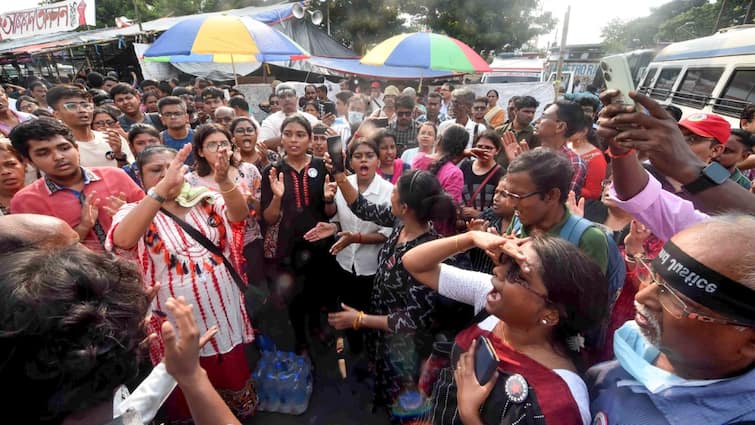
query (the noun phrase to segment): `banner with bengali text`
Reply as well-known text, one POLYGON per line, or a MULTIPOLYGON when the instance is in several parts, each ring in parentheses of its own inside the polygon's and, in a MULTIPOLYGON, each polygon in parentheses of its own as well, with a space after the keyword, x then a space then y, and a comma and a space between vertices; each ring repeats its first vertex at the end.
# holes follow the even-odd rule
POLYGON ((43 5, 35 8, 4 13, 0 13, 0 41, 18 38, 73 30, 83 25, 95 26, 95 0, 69 0, 60 2, 43 5))

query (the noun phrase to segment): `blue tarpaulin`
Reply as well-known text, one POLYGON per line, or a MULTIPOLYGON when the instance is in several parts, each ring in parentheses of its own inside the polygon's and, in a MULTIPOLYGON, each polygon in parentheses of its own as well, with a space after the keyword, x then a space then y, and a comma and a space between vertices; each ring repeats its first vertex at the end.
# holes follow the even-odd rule
POLYGON ((312 57, 305 61, 317 66, 333 70, 345 74, 386 79, 430 79, 448 77, 459 75, 449 71, 436 71, 416 68, 389 66, 379 66, 367 65, 360 63, 360 58, 352 59, 336 58, 312 57))

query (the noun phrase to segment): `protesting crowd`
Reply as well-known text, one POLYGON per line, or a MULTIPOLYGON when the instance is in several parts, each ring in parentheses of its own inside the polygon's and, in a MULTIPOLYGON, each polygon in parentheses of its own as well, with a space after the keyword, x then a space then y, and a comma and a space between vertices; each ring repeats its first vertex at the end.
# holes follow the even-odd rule
POLYGON ((616 103, 617 91, 590 91, 543 106, 526 91, 503 103, 496 89, 479 98, 468 86, 446 83, 426 93, 377 81, 361 87, 346 78, 336 94, 323 85, 308 85, 299 93, 293 84, 276 81, 262 104, 250 104, 240 90, 206 80, 121 82, 118 75, 92 73, 68 83, 37 79, 0 91, 0 371, 4 383, 3 410, 12 423, 71 424, 143 423, 250 424, 267 390, 255 381, 255 342, 283 333, 275 347, 306 359, 313 369, 338 368, 315 357, 314 345, 338 346, 347 376, 355 375, 373 396, 364 414, 394 424, 730 424, 755 422, 755 198, 747 164, 755 142, 755 104, 743 108, 739 129, 717 114, 699 113, 681 117, 643 94, 629 93, 634 104, 616 103))

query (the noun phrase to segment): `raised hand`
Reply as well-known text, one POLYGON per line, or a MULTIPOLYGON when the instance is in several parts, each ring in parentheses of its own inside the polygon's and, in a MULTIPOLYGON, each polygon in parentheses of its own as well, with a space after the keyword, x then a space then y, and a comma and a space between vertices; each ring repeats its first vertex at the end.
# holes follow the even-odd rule
POLYGON ((122 140, 120 134, 116 131, 112 129, 106 129, 105 132, 105 138, 107 142, 110 147, 110 149, 116 156, 120 156, 122 152, 122 140))
POLYGON ((79 228, 87 233, 92 229, 98 218, 100 199, 96 197, 96 191, 93 190, 89 195, 86 195, 81 206, 81 212, 79 228))
POLYGON ((121 192, 117 195, 111 195, 106 198, 105 203, 103 207, 110 216, 114 216, 117 212, 126 202, 126 193, 121 192))
POLYGON ((184 163, 190 154, 192 150, 191 144, 186 144, 178 152, 169 165, 163 178, 155 187, 156 192, 168 200, 176 199, 182 188, 184 183, 184 176, 188 168, 184 163))
POLYGON ((276 167, 271 167, 268 177, 273 195, 278 198, 282 198, 285 192, 285 188, 284 179, 283 173, 277 173, 276 167))
POLYGON ((504 151, 510 162, 522 153, 522 149, 519 143, 517 142, 515 134, 511 131, 503 132, 502 139, 504 151))
POLYGON ((337 191, 337 187, 338 187, 336 182, 331 182, 329 174, 325 174, 325 180, 323 190, 323 199, 327 202, 331 202, 333 201, 337 191))
POLYGON ((644 243, 652 234, 650 230, 643 224, 633 219, 630 223, 630 230, 624 241, 627 253, 635 256, 644 254, 644 243))
POLYGON ((575 215, 579 217, 584 217, 584 210, 585 198, 583 197, 578 201, 576 200, 576 196, 574 191, 570 191, 567 198, 566 204, 570 212, 575 215))
POLYGON ((227 183, 229 180, 230 161, 232 153, 230 146, 220 146, 217 151, 217 158, 215 164, 214 163, 215 182, 219 184, 227 183))
POLYGON ((164 362, 168 373, 175 378, 179 384, 196 378, 197 374, 201 373, 201 367, 199 363, 200 339, 199 331, 192 313, 192 306, 185 301, 182 296, 177 299, 169 298, 164 305, 174 315, 177 329, 180 333, 180 338, 176 335, 176 331, 169 321, 162 322, 162 335, 165 348, 164 362))

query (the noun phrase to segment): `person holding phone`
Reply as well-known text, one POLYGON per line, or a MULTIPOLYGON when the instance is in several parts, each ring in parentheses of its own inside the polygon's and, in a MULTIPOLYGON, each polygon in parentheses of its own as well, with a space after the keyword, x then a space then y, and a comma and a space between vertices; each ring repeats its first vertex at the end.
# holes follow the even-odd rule
MULTIPOLYGON (((246 221, 243 239, 243 251, 246 262, 246 272, 249 283, 257 285, 264 280, 264 264, 262 252, 262 237, 258 220, 260 212, 260 192, 262 177, 259 171, 255 165, 247 162, 240 162, 232 154, 228 172, 231 179, 239 188, 246 198, 249 209, 249 215, 246 221)), ((218 124, 206 124, 197 128, 192 145, 192 152, 195 159, 194 170, 185 176, 185 180, 193 187, 205 187, 217 192, 222 192, 216 180, 218 155, 222 147, 231 150, 230 133, 222 126, 218 124)))
POLYGON ((342 304, 343 310, 328 314, 329 324, 337 329, 365 329, 366 350, 370 367, 375 377, 375 405, 389 410, 393 416, 407 416, 413 414, 402 401, 406 399, 418 400, 420 405, 425 405, 417 387, 421 359, 429 355, 432 341, 430 327, 433 322, 437 296, 413 278, 403 266, 403 256, 408 250, 439 238, 429 222, 434 219, 454 220, 455 208, 452 201, 442 190, 437 180, 427 171, 413 170, 402 175, 392 191, 390 204, 378 204, 371 202, 349 181, 344 173, 335 173, 335 179, 346 204, 359 219, 393 229, 387 240, 380 249, 377 260, 380 266, 376 271, 369 309, 362 312, 346 304, 342 304))
POLYGON ((464 234, 432 241, 414 248, 403 256, 404 267, 418 281, 444 296, 474 306, 478 322, 457 335, 450 353, 450 365, 440 372, 432 394, 432 408, 425 419, 435 424, 522 423, 522 416, 530 419, 543 418, 545 423, 589 424, 591 419, 586 385, 578 373, 584 372, 580 352, 589 342, 584 339, 595 325, 601 323, 606 312, 607 285, 599 267, 576 247, 564 240, 551 236, 517 239, 480 231, 471 231, 464 234), (496 264, 492 275, 461 269, 441 263, 446 258, 474 247, 488 251, 496 264), (483 348, 472 342, 480 335, 488 339, 499 359, 496 374, 482 386, 475 374, 475 350, 483 348))
MULTIPOLYGON (((338 295, 344 303, 358 310, 369 310, 371 293, 375 275, 378 269, 378 256, 381 248, 391 233, 391 228, 360 219, 351 211, 341 191, 337 191, 335 198, 337 212, 330 222, 320 222, 304 235, 305 239, 312 242, 335 235, 338 239, 330 249, 330 253, 335 256, 339 266, 337 276, 334 280, 338 283, 338 295)), ((373 138, 358 138, 349 144, 348 155, 352 169, 356 172, 347 177, 348 182, 358 190, 367 200, 376 204, 389 204, 394 185, 376 175, 378 163, 378 148, 373 138)), ((363 344, 361 334, 351 328, 346 332, 351 353, 361 352, 363 344)))
POLYGON ((483 210, 492 206, 497 183, 506 172, 494 161, 502 147, 501 138, 493 130, 487 130, 479 134, 473 145, 472 153, 476 158, 463 160, 459 166, 464 178, 464 185, 462 189, 462 215, 465 220, 477 218, 483 210))

